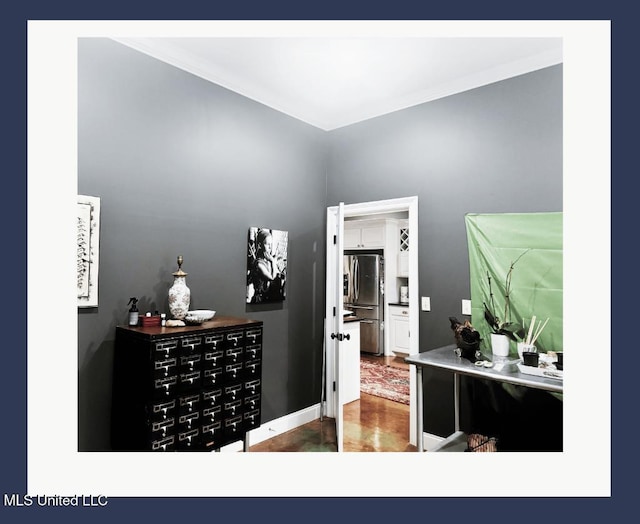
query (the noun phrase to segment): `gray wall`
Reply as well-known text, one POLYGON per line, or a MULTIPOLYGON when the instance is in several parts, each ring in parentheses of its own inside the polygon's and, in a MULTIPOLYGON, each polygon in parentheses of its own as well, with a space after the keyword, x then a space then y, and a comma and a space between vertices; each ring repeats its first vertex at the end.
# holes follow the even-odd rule
MULTIPOLYGON (((453 342, 447 316, 460 314, 460 299, 469 297, 469 276, 464 214, 469 212, 562 211, 562 66, 553 67, 326 133, 107 39, 80 39, 78 59, 78 193, 101 197, 99 309, 78 309, 79 450, 109 450, 112 354, 116 325, 126 323, 128 298, 138 296, 141 310, 168 311, 167 296, 178 254, 182 254, 193 308, 212 308, 223 314, 255 318, 265 322, 263 423, 317 403, 320 399, 326 206, 419 195, 420 294, 431 296, 432 309, 420 317, 421 351, 453 342), (246 234, 250 226, 265 226, 289 231, 288 297, 284 303, 270 306, 245 305, 246 234)), ((450 376, 436 374, 425 377, 440 395, 425 397, 425 431, 446 435, 452 428, 450 376)))
MULTIPOLYGON (((419 195, 419 294, 431 297, 431 312, 420 312, 420 350, 424 351, 454 342, 448 316, 461 317, 461 299, 470 297, 468 253, 464 217, 465 213, 562 211, 562 66, 554 66, 336 130, 330 133, 330 156, 327 173, 327 204, 364 202, 419 195)), ((425 431, 439 435, 449 434, 453 427, 451 377, 444 373, 426 373, 430 392, 439 391, 438 395, 425 397, 425 431)))
POLYGON ((80 39, 78 58, 78 193, 101 197, 99 308, 78 309, 79 450, 109 450, 112 358, 116 324, 126 324, 129 297, 138 296, 140 311, 155 310, 168 312, 167 296, 178 254, 183 255, 192 308, 216 309, 218 314, 248 317, 265 321, 263 422, 317 403, 320 399, 324 279, 326 133, 257 103, 114 42, 102 39, 80 39), (247 232, 250 226, 262 226, 289 231, 288 300, 274 305, 249 306, 245 303, 247 232))

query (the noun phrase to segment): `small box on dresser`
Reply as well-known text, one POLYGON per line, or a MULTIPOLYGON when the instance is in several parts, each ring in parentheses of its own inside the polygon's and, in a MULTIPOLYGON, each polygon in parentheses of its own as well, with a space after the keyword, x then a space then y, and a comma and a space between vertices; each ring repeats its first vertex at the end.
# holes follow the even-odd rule
POLYGON ((200 325, 173 328, 117 326, 114 359, 112 415, 112 446, 114 450, 148 451, 210 451, 242 439, 247 450, 247 433, 260 425, 262 382, 262 322, 237 317, 217 317, 200 325))

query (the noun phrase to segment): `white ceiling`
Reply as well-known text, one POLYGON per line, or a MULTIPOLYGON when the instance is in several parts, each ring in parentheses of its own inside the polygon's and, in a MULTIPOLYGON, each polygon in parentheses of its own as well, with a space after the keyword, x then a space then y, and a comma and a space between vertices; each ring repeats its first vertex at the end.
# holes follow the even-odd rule
POLYGON ((324 130, 330 130, 556 64, 562 63, 562 37, 344 37, 166 37, 114 38, 119 42, 215 83, 324 130))

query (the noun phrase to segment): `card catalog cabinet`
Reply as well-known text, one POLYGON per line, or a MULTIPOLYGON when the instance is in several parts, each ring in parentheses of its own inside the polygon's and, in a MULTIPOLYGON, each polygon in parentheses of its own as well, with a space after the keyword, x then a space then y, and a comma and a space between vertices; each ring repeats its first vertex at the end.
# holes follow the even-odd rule
POLYGON ((114 450, 187 451, 209 451, 239 440, 244 440, 247 449, 246 433, 260 425, 262 382, 262 322, 232 317, 218 317, 201 325, 175 328, 117 326, 114 359, 112 415, 112 445, 114 450))

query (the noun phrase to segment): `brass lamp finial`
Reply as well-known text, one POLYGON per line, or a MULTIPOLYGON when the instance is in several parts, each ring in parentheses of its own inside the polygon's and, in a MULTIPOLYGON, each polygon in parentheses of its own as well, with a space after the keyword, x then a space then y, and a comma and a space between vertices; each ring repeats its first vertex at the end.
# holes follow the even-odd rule
POLYGON ((183 256, 180 254, 177 258, 178 267, 177 271, 172 274, 175 276, 185 276, 189 273, 185 273, 181 268, 181 267, 183 263, 183 256))

